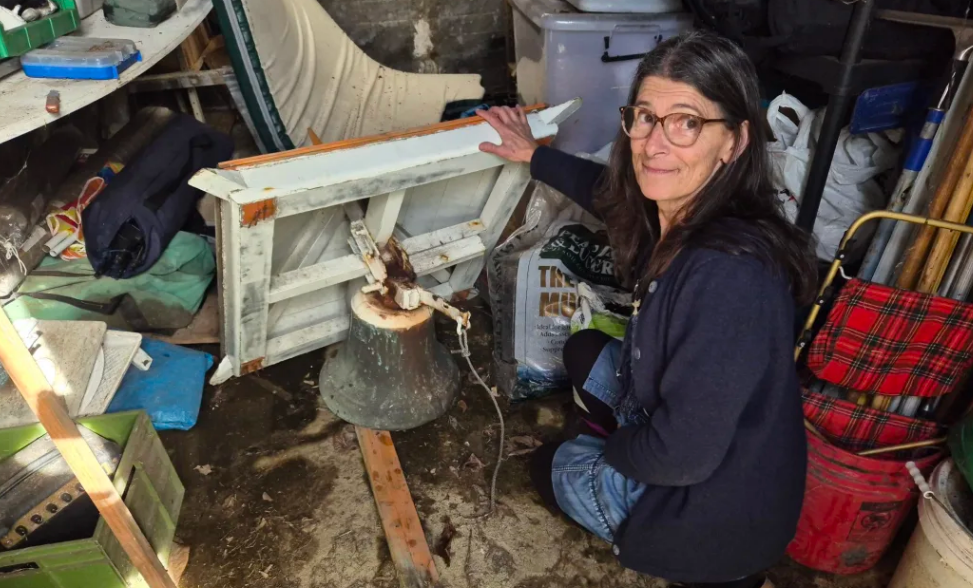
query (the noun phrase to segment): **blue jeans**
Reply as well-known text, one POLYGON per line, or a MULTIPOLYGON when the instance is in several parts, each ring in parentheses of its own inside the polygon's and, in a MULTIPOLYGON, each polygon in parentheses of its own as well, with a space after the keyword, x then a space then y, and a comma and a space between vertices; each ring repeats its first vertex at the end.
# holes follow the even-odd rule
MULTIPOLYGON (((604 456, 605 440, 589 435, 580 435, 575 439, 565 442, 558 448, 553 460, 552 479, 555 497, 561 510, 576 522, 600 538, 613 543, 617 531, 647 488, 644 484, 627 478, 606 463, 604 456)), ((622 344, 616 340, 607 344, 599 355, 584 385, 586 391, 613 409, 620 427, 640 420, 638 415, 621 414, 618 410, 623 390, 618 374, 622 344)))

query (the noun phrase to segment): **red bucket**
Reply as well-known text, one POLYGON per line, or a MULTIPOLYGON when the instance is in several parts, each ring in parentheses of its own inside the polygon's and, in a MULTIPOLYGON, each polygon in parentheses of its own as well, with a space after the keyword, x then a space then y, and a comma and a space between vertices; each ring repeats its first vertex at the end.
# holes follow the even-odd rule
MULTIPOLYGON (((809 447, 807 481, 802 511, 796 535, 786 551, 794 561, 813 569, 838 574, 856 574, 872 568, 887 550, 905 518, 915 506, 919 493, 903 462, 862 457, 842 450, 808 434, 809 447)), ((944 455, 937 451, 916 461, 919 468, 927 477, 944 455)))

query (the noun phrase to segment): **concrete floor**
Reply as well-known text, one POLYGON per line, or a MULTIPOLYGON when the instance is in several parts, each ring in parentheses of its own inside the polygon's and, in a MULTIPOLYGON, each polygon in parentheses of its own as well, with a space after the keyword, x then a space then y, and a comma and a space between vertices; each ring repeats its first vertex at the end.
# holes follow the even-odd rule
MULTIPOLYGON (((191 432, 168 432, 162 436, 187 491, 176 540, 192 547, 189 565, 181 585, 185 588, 394 588, 398 583, 368 485, 352 427, 336 419, 320 404, 316 379, 326 351, 321 350, 205 391, 199 423, 191 432)), ((499 477, 497 511, 487 518, 489 480, 496 457, 498 429, 493 405, 461 365, 463 387, 449 414, 426 426, 393 436, 444 587, 462 588, 602 588, 665 587, 666 583, 621 569, 606 544, 548 512, 530 488, 525 453, 505 460, 499 477)), ((503 408, 507 419, 507 453, 524 449, 530 436, 541 441, 559 439, 571 401, 563 396, 503 408)), ((770 572, 780 588, 880 588, 887 584, 896 557, 893 553, 877 570, 851 579, 815 573, 786 561, 770 572)), ((486 377, 492 343, 489 313, 474 301, 474 328, 470 340, 474 363, 486 377)), ((450 348, 458 347, 446 324, 439 335, 450 348)))

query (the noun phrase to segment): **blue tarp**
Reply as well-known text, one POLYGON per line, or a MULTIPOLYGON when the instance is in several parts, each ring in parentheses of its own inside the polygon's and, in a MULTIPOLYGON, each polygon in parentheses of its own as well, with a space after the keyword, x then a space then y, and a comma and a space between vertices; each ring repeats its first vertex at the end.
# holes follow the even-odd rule
POLYGON ((146 411, 156 430, 188 430, 196 424, 201 403, 206 373, 213 364, 214 357, 209 354, 151 339, 144 338, 141 347, 153 360, 150 370, 144 372, 134 368, 129 369, 107 411, 109 413, 140 409, 146 411))

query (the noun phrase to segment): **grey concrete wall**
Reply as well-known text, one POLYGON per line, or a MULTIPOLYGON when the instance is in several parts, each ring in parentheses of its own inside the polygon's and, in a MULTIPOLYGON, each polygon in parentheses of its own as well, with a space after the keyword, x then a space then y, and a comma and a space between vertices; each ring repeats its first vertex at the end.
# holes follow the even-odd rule
POLYGON ((484 86, 489 94, 511 91, 506 62, 507 15, 509 8, 504 0, 318 0, 349 36, 372 58, 387 66, 406 71, 429 73, 478 73, 482 75, 484 86))

